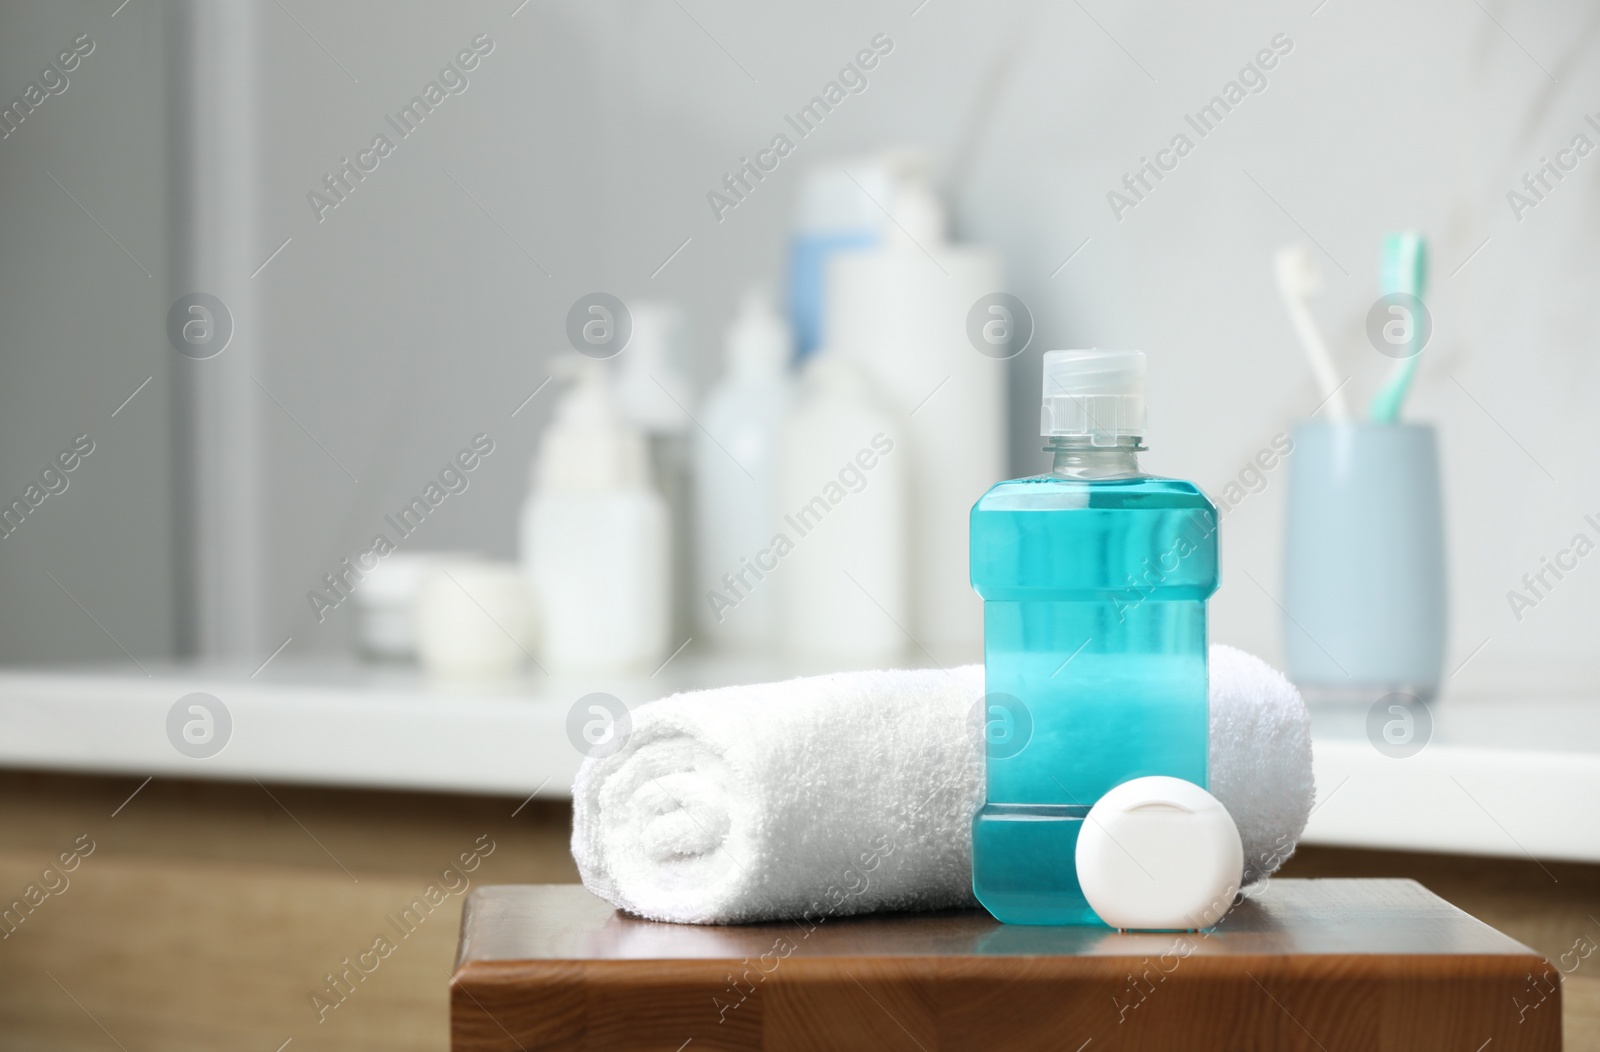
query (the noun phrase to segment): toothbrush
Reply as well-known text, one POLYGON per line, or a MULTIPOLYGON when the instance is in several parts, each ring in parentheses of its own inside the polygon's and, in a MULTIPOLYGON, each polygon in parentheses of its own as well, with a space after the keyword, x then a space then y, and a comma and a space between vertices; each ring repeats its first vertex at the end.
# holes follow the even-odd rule
MULTIPOLYGON (((1384 240, 1380 268, 1380 290, 1382 294, 1405 293, 1421 300, 1426 280, 1426 251, 1424 239, 1415 230, 1388 234, 1384 240)), ((1373 398, 1370 407, 1371 420, 1378 423, 1395 423, 1419 363, 1421 347, 1417 347, 1395 365, 1388 378, 1373 398)), ((1411 334, 1414 343, 1417 331, 1416 319, 1412 319, 1411 334)))
POLYGON ((1350 419, 1350 410, 1327 348, 1311 317, 1308 300, 1322 291, 1323 285, 1321 270, 1313 250, 1304 244, 1280 248, 1275 257, 1275 268, 1280 294, 1311 366, 1332 420, 1341 421, 1350 419))

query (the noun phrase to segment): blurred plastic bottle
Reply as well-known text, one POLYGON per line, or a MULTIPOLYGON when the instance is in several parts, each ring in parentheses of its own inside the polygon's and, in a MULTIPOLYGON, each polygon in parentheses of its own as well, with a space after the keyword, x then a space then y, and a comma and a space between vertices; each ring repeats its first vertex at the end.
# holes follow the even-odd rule
POLYGON ((543 437, 521 523, 521 559, 535 596, 541 635, 541 662, 549 672, 649 673, 665 655, 670 613, 670 529, 666 504, 651 484, 646 438, 624 416, 610 388, 602 363, 579 359, 574 365, 579 380, 565 395, 543 437))
POLYGON ((967 571, 969 509, 982 494, 1005 475, 1004 401, 1007 361, 978 350, 968 336, 968 314, 981 297, 1001 291, 1001 269, 996 254, 985 248, 949 243, 943 206, 922 170, 905 162, 885 203, 894 221, 878 247, 835 255, 828 266, 826 333, 827 346, 861 370, 898 420, 894 433, 910 478, 910 532, 907 538, 912 570, 912 619, 906 628, 941 665, 977 661, 983 648, 983 605, 971 588, 967 571))
POLYGON ((788 652, 807 661, 861 667, 893 665, 905 659, 909 642, 902 627, 909 622, 909 593, 905 538, 907 533, 906 462, 894 443, 892 418, 876 401, 860 372, 828 350, 807 361, 797 404, 782 430, 779 476, 780 544, 773 544, 779 599, 779 634, 788 652))
POLYGON ((772 587, 755 587, 762 571, 751 566, 765 549, 777 530, 777 445, 791 396, 790 360, 793 345, 789 328, 766 295, 748 292, 727 332, 727 373, 706 396, 701 416, 704 430, 697 434, 694 448, 697 558, 695 574, 700 631, 719 648, 769 652, 775 644, 776 600, 772 587), (729 590, 737 585, 747 596, 736 603, 729 590))
POLYGON ((920 171, 926 163, 919 153, 903 150, 885 150, 869 155, 828 160, 806 170, 800 183, 796 215, 789 250, 787 306, 795 329, 797 357, 803 361, 823 345, 828 292, 827 277, 828 265, 834 257, 880 245, 890 224, 879 203, 892 200, 897 181, 909 172, 920 171))
POLYGON ((692 521, 694 516, 691 467, 692 387, 685 370, 687 359, 687 328, 682 312, 674 303, 645 301, 630 304, 632 334, 617 359, 616 393, 624 416, 644 434, 652 479, 666 503, 671 529, 670 570, 670 633, 676 646, 693 632, 695 598, 691 595, 692 521))

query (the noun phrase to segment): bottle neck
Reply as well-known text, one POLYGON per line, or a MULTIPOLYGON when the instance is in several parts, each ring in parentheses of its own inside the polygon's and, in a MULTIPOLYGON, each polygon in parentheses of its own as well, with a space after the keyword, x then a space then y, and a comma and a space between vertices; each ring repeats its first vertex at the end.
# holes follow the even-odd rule
POLYGON ((1143 477, 1138 462, 1137 453, 1145 449, 1138 436, 1118 436, 1115 445, 1095 445, 1088 436, 1051 436, 1045 449, 1054 455, 1050 475, 1066 478, 1093 480, 1143 477))

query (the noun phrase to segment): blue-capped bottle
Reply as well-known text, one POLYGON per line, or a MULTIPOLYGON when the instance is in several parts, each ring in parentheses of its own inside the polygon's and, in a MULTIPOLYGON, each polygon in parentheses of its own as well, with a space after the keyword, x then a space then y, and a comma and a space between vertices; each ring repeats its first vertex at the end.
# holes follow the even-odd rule
POLYGON ((1193 483, 1146 475, 1137 464, 1146 428, 1143 352, 1064 349, 1044 355, 1042 430, 1055 461, 1048 474, 996 484, 971 510, 971 579, 985 606, 987 800, 973 820, 973 877, 976 897, 999 921, 1023 924, 1098 924, 1075 879, 1075 846, 1088 809, 1107 791, 1130 778, 1166 774, 1206 787, 1208 755, 1207 601, 1218 585, 1217 512, 1193 483))

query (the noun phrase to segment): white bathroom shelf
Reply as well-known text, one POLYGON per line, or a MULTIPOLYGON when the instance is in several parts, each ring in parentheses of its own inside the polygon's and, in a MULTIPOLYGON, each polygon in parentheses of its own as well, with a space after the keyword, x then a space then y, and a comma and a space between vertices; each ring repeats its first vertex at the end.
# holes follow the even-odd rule
POLYGON ((1313 704, 1314 766, 1318 799, 1304 838, 1308 843, 1600 862, 1600 697, 1482 697, 1468 695, 1442 698, 1431 704, 1432 732, 1421 752, 1400 759, 1383 755, 1367 737, 1367 705, 1313 704))
MULTIPOLYGON (((699 660, 683 655, 652 678, 581 683, 543 678, 495 689, 434 685, 414 674, 343 667, 276 665, 252 679, 246 671, 150 667, 151 676, 95 671, 0 671, 0 767, 427 791, 567 798, 581 755, 568 739, 568 715, 580 697, 604 691, 632 706, 685 687, 774 679, 807 670, 699 660), (222 700, 232 720, 231 736, 221 753, 199 760, 180 753, 167 738, 167 715, 176 700, 194 691, 222 700)), ((1432 735, 1421 752, 1401 760, 1382 755, 1366 737, 1366 706, 1315 705, 1312 710, 1318 802, 1304 838, 1307 843, 1600 862, 1600 698, 1465 697, 1434 702, 1432 735)))
MULTIPOLYGON (((0 670, 0 767, 161 776, 523 796, 568 797, 581 755, 567 737, 567 716, 581 698, 603 691, 633 706, 689 686, 758 681, 772 672, 724 662, 710 667, 683 656, 652 677, 576 682, 543 677, 494 686, 435 684, 414 671, 355 665, 308 665, 283 661, 254 676, 247 670, 148 665, 150 675, 71 670, 0 670), (167 718, 176 701, 195 691, 221 700, 233 725, 224 749, 200 760, 181 753, 168 737, 167 718)), ((594 720, 583 705, 583 721, 594 720)))

